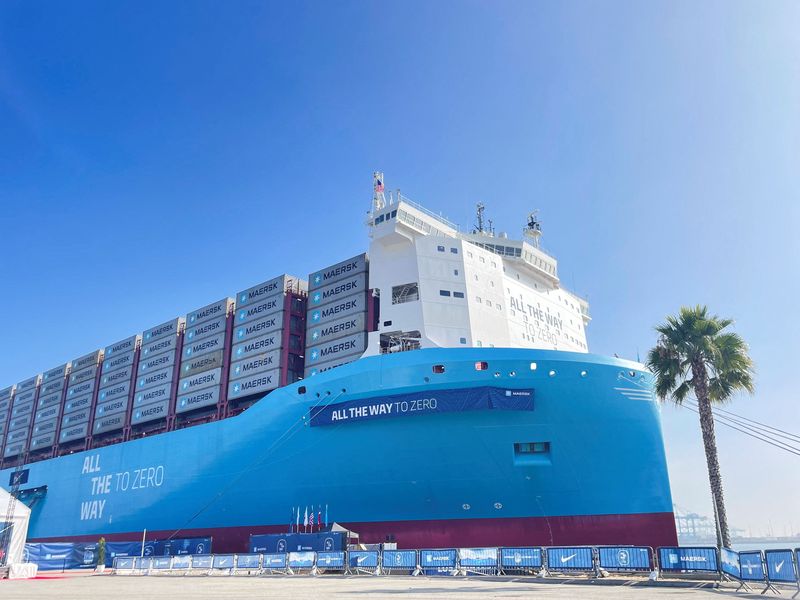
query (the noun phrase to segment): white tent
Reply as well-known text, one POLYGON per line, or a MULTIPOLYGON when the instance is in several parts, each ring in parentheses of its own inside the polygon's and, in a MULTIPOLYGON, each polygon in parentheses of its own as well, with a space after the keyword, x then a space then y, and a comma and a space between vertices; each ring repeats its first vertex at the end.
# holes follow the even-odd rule
MULTIPOLYGON (((11 527, 11 537, 5 564, 9 565, 23 562, 24 547, 26 541, 30 517, 30 508, 20 501, 14 502, 14 509, 10 524, 7 522, 7 518, 11 501, 11 495, 5 490, 0 487, 0 532, 8 527, 11 527)), ((4 536, 0 533, 0 538, 4 536)))

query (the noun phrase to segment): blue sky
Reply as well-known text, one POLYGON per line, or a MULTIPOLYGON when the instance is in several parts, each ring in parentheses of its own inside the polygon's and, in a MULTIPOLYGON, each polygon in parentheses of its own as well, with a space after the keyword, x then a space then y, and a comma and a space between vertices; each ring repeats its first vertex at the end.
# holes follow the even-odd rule
MULTIPOLYGON (((0 4, 0 225, 2 233, 0 316, 0 386, 4 386, 285 271, 301 274, 366 249, 363 216, 369 205, 372 170, 384 169, 388 185, 468 226, 477 201, 484 202, 498 229, 517 234, 529 209, 541 208, 546 247, 559 258, 562 282, 591 301, 590 349, 633 358, 655 342, 652 326, 683 304, 705 303, 718 313, 736 318, 736 329, 749 341, 758 370, 758 394, 734 401, 733 410, 800 433, 796 374, 800 281, 800 33, 800 5, 792 2, 449 2, 357 3, 179 2, 7 2, 0 4)), ((721 428, 719 438, 731 522, 756 532, 800 530, 798 459, 721 428)), ((665 406, 664 419, 675 498, 680 505, 709 514, 704 461, 694 414, 665 406)))

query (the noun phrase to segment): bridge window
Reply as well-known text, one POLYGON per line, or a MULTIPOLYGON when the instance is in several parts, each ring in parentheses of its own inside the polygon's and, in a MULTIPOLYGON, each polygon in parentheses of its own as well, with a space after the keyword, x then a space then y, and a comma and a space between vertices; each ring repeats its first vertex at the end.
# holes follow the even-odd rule
POLYGON ((453 292, 453 297, 458 298, 464 298, 465 296, 463 292, 460 292, 457 291, 453 292))
POLYGON ((448 290, 440 290, 439 292, 440 296, 449 297, 451 296, 451 292, 448 290))
POLYGON ((445 251, 445 247, 440 245, 436 247, 438 252, 443 252, 445 251))

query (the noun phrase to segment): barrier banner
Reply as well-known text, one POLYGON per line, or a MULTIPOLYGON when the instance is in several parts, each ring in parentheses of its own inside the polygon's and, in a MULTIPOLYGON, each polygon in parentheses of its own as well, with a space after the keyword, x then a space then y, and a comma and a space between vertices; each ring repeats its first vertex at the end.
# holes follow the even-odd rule
POLYGON ((157 543, 156 549, 160 549, 160 554, 165 555, 193 555, 210 554, 212 549, 212 538, 208 537, 200 537, 198 538, 182 538, 169 540, 157 543))
POLYGON ((271 554, 263 554, 263 569, 285 569, 287 565, 287 558, 286 554, 271 554))
POLYGON ((501 558, 501 567, 509 569, 540 568, 542 565, 542 549, 537 547, 513 547, 509 548, 500 548, 501 558))
POLYGON ((739 558, 741 579, 745 581, 764 581, 766 576, 763 564, 763 559, 761 551, 749 551, 745 552, 739 552, 739 558))
POLYGON ((348 565, 352 568, 376 568, 378 565, 378 551, 350 551, 348 554, 348 565))
POLYGON ((466 567, 496 567, 498 564, 498 547, 487 547, 485 548, 462 548, 458 550, 459 560, 460 565, 466 567))
POLYGON ((234 555, 213 555, 212 568, 217 569, 230 569, 234 567, 234 555))
POLYGON ((554 547, 556 548, 546 548, 548 569, 552 571, 590 571, 594 569, 592 549, 587 547, 554 547))
POLYGON ((197 556, 192 556, 192 569, 211 569, 213 565, 213 555, 199 555, 197 556))
POLYGON ((40 544, 36 543, 27 543, 24 545, 23 556, 23 562, 38 563, 39 560, 40 544))
POLYGON ((345 564, 345 553, 341 551, 339 552, 321 552, 317 553, 317 568, 330 568, 334 569, 339 568, 344 568, 345 564))
POLYGON ((154 557, 152 560, 152 569, 157 570, 167 570, 171 568, 172 558, 168 556, 163 556, 161 557, 154 557))
POLYGON ((416 568, 417 564, 417 555, 415 550, 384 550, 382 554, 382 563, 384 569, 403 569, 412 570, 416 568))
POLYGON ((114 569, 119 570, 133 570, 135 563, 135 557, 119 557, 113 560, 112 565, 114 569))
POLYGON ((314 561, 316 553, 312 551, 308 552, 290 552, 288 555, 288 564, 290 568, 312 568, 314 565, 314 561))
POLYGON ((106 565, 111 566, 116 558, 121 557, 135 557, 140 556, 141 550, 141 542, 106 542, 106 565))
POLYGON ((36 543, 26 544, 26 550, 31 558, 38 566, 38 570, 52 570, 73 569, 94 567, 96 563, 96 546, 92 544, 70 543, 66 542, 60 543, 55 542, 51 543, 36 543))
POLYGON ((621 571, 625 572, 636 571, 650 571, 652 560, 650 548, 646 547, 609 546, 609 547, 598 547, 599 562, 599 566, 606 571, 621 571))
POLYGON ((250 536, 249 553, 277 553, 311 551, 341 551, 345 549, 346 540, 344 532, 320 532, 311 534, 286 533, 280 534, 259 534, 250 536))
POLYGON ((179 569, 183 570, 191 568, 192 558, 190 555, 182 555, 173 557, 172 562, 172 570, 179 569))
POLYGON ((153 559, 150 557, 136 557, 135 560, 135 568, 139 570, 148 570, 152 567, 152 563, 153 559))
POLYGON ((534 389, 509 389, 486 386, 472 388, 443 390, 434 390, 361 399, 310 408, 310 426, 334 425, 349 422, 357 422, 379 418, 394 418, 415 415, 482 410, 533 410, 534 389))
POLYGON ((237 555, 236 560, 236 567, 239 569, 255 569, 259 568, 260 562, 260 554, 243 554, 241 555, 237 555))
POLYGON ((741 571, 739 554, 732 550, 724 547, 720 549, 720 555, 721 571, 726 574, 737 579, 741 579, 741 571))
POLYGON ((453 549, 436 550, 432 549, 424 549, 420 551, 420 566, 424 568, 455 568, 456 564, 457 551, 453 549))
POLYGON ((793 583, 797 581, 797 576, 795 571, 792 551, 788 549, 782 550, 766 550, 764 553, 769 581, 774 582, 780 582, 793 583))
POLYGON ((716 547, 662 547, 658 549, 659 555, 659 564, 662 571, 672 572, 693 571, 718 572, 717 555, 716 547))

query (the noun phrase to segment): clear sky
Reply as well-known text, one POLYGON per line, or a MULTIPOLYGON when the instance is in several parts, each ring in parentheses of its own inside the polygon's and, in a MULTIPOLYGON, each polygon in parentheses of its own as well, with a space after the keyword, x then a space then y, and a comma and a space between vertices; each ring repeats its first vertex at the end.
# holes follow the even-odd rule
MULTIPOLYGON (((518 235, 528 210, 541 208, 546 247, 559 258, 562 282, 591 301, 590 349, 634 358, 656 342, 652 327, 683 304, 706 303, 716 312, 736 319, 736 329, 748 340, 758 369, 757 394, 734 401, 732 410, 800 433, 797 356, 800 277, 800 4, 794 2, 355 2, 39 2, 6 0, 0 4, 0 377, 1 388, 285 271, 300 274, 367 249, 364 213, 369 208, 372 170, 385 170, 387 185, 469 226, 476 201, 484 202, 498 229, 518 235)), ((720 428, 719 444, 731 522, 754 532, 800 530, 800 459, 720 428)), ((710 515, 704 459, 695 414, 666 406, 663 415, 675 500, 681 506, 710 515)))

